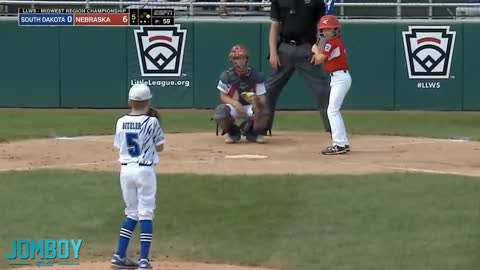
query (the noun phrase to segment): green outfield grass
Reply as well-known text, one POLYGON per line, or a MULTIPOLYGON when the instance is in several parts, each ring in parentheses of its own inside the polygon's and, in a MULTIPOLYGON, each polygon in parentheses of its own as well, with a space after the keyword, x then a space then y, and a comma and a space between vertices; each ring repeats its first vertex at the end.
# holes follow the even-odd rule
MULTIPOLYGON (((345 113, 346 122, 349 132, 355 134, 370 134, 416 136, 446 138, 468 138, 474 140, 480 140, 480 112, 394 112, 390 111, 378 112, 370 112, 352 111, 345 113)), ((128 110, 83 110, 9 109, 0 109, 0 120, 2 124, 0 131, 0 141, 42 137, 94 135, 113 134, 116 119, 128 110)), ((214 123, 209 120, 212 112, 203 110, 164 110, 162 114, 164 128, 168 133, 211 131, 215 128, 214 123)), ((323 129, 318 112, 278 112, 273 130, 308 131, 319 131, 323 129)))
MULTIPOLYGON (((474 178, 420 174, 397 174, 362 176, 285 176, 237 177, 178 175, 159 175, 158 207, 154 227, 153 258, 160 259, 166 256, 187 260, 271 266, 287 270, 406 270, 437 270, 480 269, 480 181, 474 178)), ((123 212, 117 173, 61 171, 0 172, 0 179, 4 187, 0 191, 1 217, 0 244, 0 265, 6 265, 4 254, 9 251, 10 239, 82 238, 84 242, 81 252, 83 259, 96 256, 106 261, 114 250, 123 212)), ((134 240, 132 252, 138 251, 138 243, 134 240)))

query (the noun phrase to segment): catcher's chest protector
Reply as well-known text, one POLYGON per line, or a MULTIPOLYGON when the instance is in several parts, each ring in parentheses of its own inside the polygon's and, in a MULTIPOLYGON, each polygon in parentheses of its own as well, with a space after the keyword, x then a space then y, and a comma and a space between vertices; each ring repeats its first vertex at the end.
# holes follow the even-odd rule
MULTIPOLYGON (((234 91, 236 92, 239 98, 239 102, 243 105, 248 105, 249 103, 242 98, 241 95, 242 92, 256 92, 256 85, 257 83, 255 74, 256 74, 254 70, 249 70, 249 72, 244 76, 240 77, 236 74, 234 70, 229 70, 228 73, 228 79, 229 83, 234 91)), ((231 94, 234 94, 233 90, 231 94)))

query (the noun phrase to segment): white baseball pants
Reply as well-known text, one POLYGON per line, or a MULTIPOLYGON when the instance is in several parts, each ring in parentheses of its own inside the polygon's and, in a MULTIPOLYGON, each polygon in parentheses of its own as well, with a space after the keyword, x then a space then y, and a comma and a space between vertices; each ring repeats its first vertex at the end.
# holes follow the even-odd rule
POLYGON ((345 145, 349 145, 345 125, 340 110, 345 97, 349 90, 351 86, 352 80, 350 75, 348 71, 340 70, 331 74, 331 81, 330 83, 331 89, 328 108, 327 109, 327 113, 331 127, 333 145, 336 145, 344 147, 345 145))
POLYGON ((233 105, 229 104, 226 105, 230 108, 230 113, 233 118, 236 119, 250 117, 252 117, 253 113, 253 109, 252 105, 245 105, 243 106, 245 113, 246 114, 240 114, 233 105))
POLYGON ((120 181, 123 197, 125 204, 125 215, 134 220, 152 220, 154 216, 155 205, 156 201, 156 192, 157 184, 156 179, 155 166, 141 166, 137 163, 130 163, 126 165, 122 165, 120 175, 120 181))

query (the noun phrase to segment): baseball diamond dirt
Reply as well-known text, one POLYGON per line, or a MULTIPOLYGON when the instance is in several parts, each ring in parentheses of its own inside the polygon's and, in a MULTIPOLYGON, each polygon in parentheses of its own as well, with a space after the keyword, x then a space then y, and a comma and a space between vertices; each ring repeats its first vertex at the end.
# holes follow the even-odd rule
MULTIPOLYGON (((182 173, 227 175, 250 174, 254 175, 267 174, 365 174, 403 171, 480 176, 480 162, 477 157, 480 153, 480 142, 457 140, 384 136, 366 136, 356 135, 351 138, 352 152, 346 155, 334 156, 324 156, 319 153, 322 146, 329 141, 329 137, 317 133, 299 132, 276 132, 267 144, 261 145, 243 142, 235 145, 225 145, 221 137, 217 137, 209 133, 166 134, 167 143, 157 173, 182 173), (239 157, 232 160, 226 156, 239 157)), ((113 149, 113 136, 87 136, 83 137, 66 137, 17 141, 0 144, 0 171, 17 170, 21 171, 48 168, 75 169, 101 171, 118 171, 117 152, 113 149)), ((256 268, 165 260, 152 262, 155 269, 172 270, 267 270, 263 268, 256 268)), ((83 261, 78 266, 64 266, 54 265, 51 270, 70 269, 93 270, 108 269, 109 265, 107 257, 105 262, 91 261, 83 261)), ((26 270, 37 267, 15 268, 26 270)))
MULTIPOLYGON (((480 176, 480 162, 477 157, 480 153, 480 142, 456 140, 385 136, 370 136, 356 135, 352 137, 352 152, 347 155, 332 157, 322 156, 319 152, 324 144, 328 143, 329 139, 325 134, 320 137, 318 133, 298 132, 276 132, 266 145, 253 144, 244 142, 234 145, 224 145, 222 138, 214 136, 210 133, 198 133, 166 134, 167 142, 157 173, 183 173, 228 175, 249 174, 253 175, 262 174, 365 174, 402 171, 480 176), (243 155, 247 158, 230 159, 225 157, 243 155), (269 157, 260 159, 248 159, 253 155, 269 157)), ((117 154, 112 146, 113 136, 88 136, 86 137, 67 137, 51 139, 39 139, 13 142, 0 144, 0 171, 54 168, 118 171, 117 154)))

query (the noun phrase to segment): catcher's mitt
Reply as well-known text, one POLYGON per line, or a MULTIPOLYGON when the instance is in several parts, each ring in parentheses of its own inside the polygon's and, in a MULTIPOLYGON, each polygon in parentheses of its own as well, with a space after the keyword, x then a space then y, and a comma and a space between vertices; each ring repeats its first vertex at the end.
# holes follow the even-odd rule
POLYGON ((262 134, 266 132, 270 128, 269 126, 271 115, 270 109, 269 109, 268 105, 261 101, 259 97, 255 93, 251 92, 242 92, 241 97, 246 101, 252 104, 254 114, 254 118, 253 129, 258 133, 262 134))

